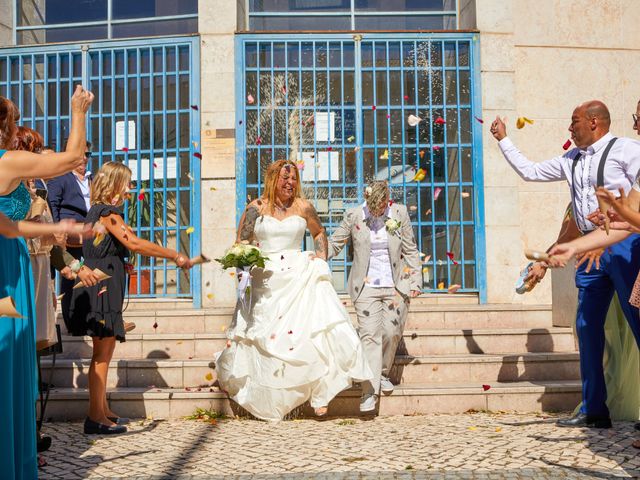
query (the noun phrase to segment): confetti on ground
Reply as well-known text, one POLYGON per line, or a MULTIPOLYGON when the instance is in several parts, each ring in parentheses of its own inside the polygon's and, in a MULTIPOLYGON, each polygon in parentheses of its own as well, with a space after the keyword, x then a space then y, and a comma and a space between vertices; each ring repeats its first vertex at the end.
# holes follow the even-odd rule
POLYGON ((462 286, 458 284, 454 284, 449 286, 448 291, 449 294, 453 294, 457 292, 461 287, 462 286))
POLYGON ((422 118, 411 114, 407 118, 407 122, 409 126, 414 127, 419 124, 422 120, 422 118))
POLYGON ((229 271, 229 275, 232 277, 236 276, 235 275, 235 272, 233 271, 229 271))
POLYGON ((198 152, 194 152, 193 156, 199 159, 202 159, 202 154, 198 152))
POLYGON ((211 381, 213 380, 213 376, 211 372, 210 372, 205 375, 205 379, 210 382, 211 381))
POLYGON ((210 187, 210 191, 216 191, 217 190, 216 187, 210 187))
POLYGON ((434 123, 438 125, 442 125, 446 124, 446 120, 445 120, 441 117, 437 117, 434 121, 434 123))
POLYGON ((247 101, 249 104, 253 104, 255 100, 253 96, 250 94, 248 94, 247 97, 247 101))
POLYGON ((471 426, 467 428, 469 429, 467 430, 474 431, 477 429, 477 428, 473 426, 471 426))
POLYGON ((501 432, 502 430, 502 428, 500 427, 496 427, 495 430, 495 432, 501 432))
POLYGON ((196 229, 192 226, 191 226, 186 229, 186 233, 189 235, 193 233, 195 230, 196 229))
POLYGON ((475 120, 482 124, 484 123, 483 119, 476 116, 474 116, 475 120))
POLYGON ((443 189, 440 187, 436 187, 434 191, 434 201, 437 200, 442 192, 443 189))
POLYGON ((191 107, 193 110, 197 110, 199 109, 197 105, 191 105, 191 107))
POLYGON ((571 145, 571 141, 569 138, 563 145, 562 147, 565 151, 569 149, 571 145))
POLYGON ((490 385, 484 384, 483 383, 482 387, 484 391, 488 391, 491 387, 490 385))
POLYGON ((534 122, 533 120, 529 119, 526 117, 518 117, 516 121, 516 127, 519 129, 525 128, 524 127, 526 123, 531 124, 535 123, 534 122))
POLYGON ((385 149, 382 155, 380 155, 379 159, 382 160, 388 160, 389 156, 389 152, 388 149, 385 149))

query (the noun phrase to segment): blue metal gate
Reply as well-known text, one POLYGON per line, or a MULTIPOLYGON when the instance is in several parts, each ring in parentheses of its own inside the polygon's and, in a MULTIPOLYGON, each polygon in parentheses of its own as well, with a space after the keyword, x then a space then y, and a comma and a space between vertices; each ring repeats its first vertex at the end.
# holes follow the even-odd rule
MULTIPOLYGON (((199 45, 196 37, 89 43, 81 45, 66 45, 27 47, 0 50, 0 93, 13 100, 21 110, 21 123, 42 132, 46 144, 59 149, 69 132, 69 101, 75 85, 82 84, 91 89, 96 96, 88 120, 88 139, 92 142, 94 154, 90 167, 95 171, 107 160, 123 161, 132 169, 135 188, 132 192, 132 198, 125 206, 129 221, 139 237, 175 248, 188 255, 200 251, 200 160, 194 156, 200 141, 199 112, 190 107, 199 103, 199 45)), ((131 287, 137 297, 193 297, 196 307, 200 304, 200 271, 183 272, 170 262, 137 256, 134 280, 131 287)))
MULTIPOLYGON (((386 179, 391 183, 394 198, 408 206, 419 247, 423 253, 424 290, 434 292, 458 283, 464 292, 479 292, 481 301, 485 301, 484 234, 482 183, 481 135, 478 42, 473 34, 331 34, 262 35, 240 35, 236 42, 237 68, 238 156, 237 161, 238 219, 247 201, 260 195, 263 172, 270 162, 282 158, 294 158, 303 169, 303 185, 306 197, 312 199, 329 232, 338 225, 346 209, 362 202, 363 186, 371 179, 386 179)), ((336 289, 344 290, 350 262, 348 252, 331 262, 336 289)))

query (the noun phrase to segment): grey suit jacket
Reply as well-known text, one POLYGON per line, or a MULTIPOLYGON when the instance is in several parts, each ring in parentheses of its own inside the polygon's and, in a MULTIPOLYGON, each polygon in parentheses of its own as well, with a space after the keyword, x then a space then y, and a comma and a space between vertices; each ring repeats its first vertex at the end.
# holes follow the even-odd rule
MULTIPOLYGON (((407 208, 401 204, 393 203, 389 209, 389 218, 400 221, 401 226, 393 235, 387 231, 389 255, 391 263, 393 278, 396 289, 404 295, 408 295, 411 290, 422 290, 422 275, 420 257, 416 244, 407 208)), ((329 238, 329 258, 336 256, 350 240, 353 245, 354 258, 348 280, 348 292, 354 302, 362 291, 369 266, 371 247, 370 231, 363 218, 363 205, 347 211, 340 225, 329 238)))

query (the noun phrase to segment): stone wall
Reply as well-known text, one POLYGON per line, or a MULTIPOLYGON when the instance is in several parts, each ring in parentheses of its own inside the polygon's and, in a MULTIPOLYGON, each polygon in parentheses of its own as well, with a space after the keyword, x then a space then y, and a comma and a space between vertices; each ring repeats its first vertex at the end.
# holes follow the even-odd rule
POLYGON ((564 210, 570 199, 566 183, 530 183, 522 181, 506 162, 489 132, 488 124, 497 114, 506 117, 510 136, 530 160, 545 160, 562 152, 562 144, 569 138, 568 125, 573 108, 583 101, 596 98, 608 103, 612 116, 612 132, 619 136, 633 136, 631 117, 640 96, 640 3, 636 0, 508 0, 476 0, 477 28, 480 32, 484 134, 484 160, 487 250, 488 300, 493 303, 551 303, 551 282, 547 280, 530 294, 522 296, 515 294, 513 286, 519 270, 526 262, 522 253, 525 246, 543 250, 554 241, 564 210), (535 119, 535 124, 516 131, 515 120, 519 115, 535 119))

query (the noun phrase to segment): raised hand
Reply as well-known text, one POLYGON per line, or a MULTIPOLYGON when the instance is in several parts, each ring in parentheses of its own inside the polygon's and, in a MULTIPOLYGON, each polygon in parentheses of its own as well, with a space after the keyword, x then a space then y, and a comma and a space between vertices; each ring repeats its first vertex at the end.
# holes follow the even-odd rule
POLYGON ((90 107, 94 99, 93 93, 89 91, 84 89, 81 85, 77 85, 73 95, 71 99, 71 106, 72 112, 81 113, 86 113, 90 107))
POLYGON ((504 120, 497 116, 495 120, 492 122, 490 130, 495 139, 499 141, 507 136, 506 129, 506 125, 504 120))

